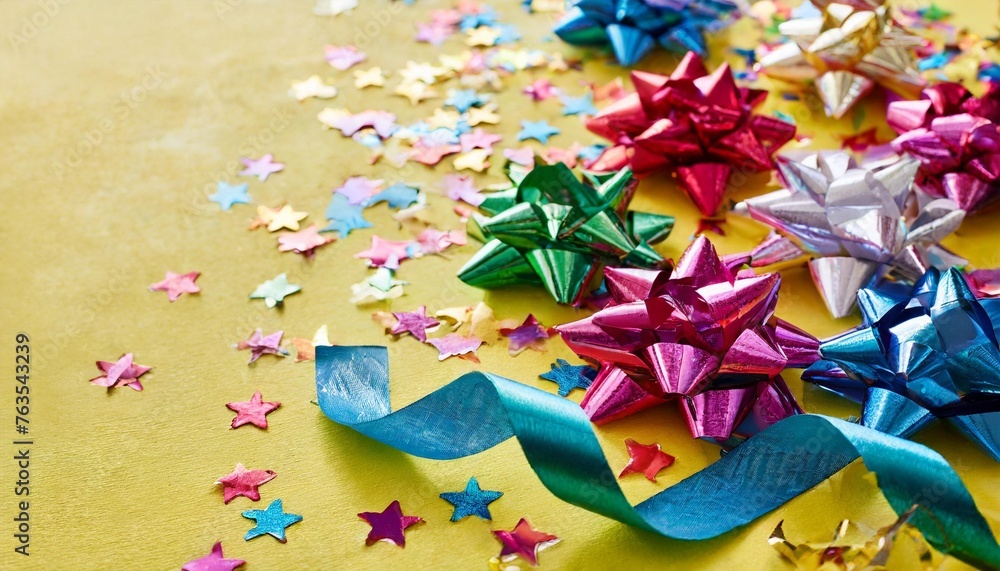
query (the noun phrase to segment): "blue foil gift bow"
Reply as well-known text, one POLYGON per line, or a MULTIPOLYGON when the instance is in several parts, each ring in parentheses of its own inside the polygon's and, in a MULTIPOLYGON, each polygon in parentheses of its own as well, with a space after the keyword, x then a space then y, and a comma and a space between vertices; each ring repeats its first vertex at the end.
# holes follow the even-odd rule
POLYGON ((896 513, 903 513, 916 503, 924 507, 912 521, 932 545, 973 565, 1000 570, 1000 547, 958 476, 938 453, 920 445, 840 420, 817 415, 797 415, 774 424, 701 471, 633 507, 624 496, 583 411, 571 401, 489 373, 468 373, 395 413, 390 408, 387 349, 375 346, 320 346, 315 354, 318 404, 330 419, 404 452, 421 457, 444 460, 476 454, 516 435, 529 463, 545 486, 560 499, 618 521, 675 539, 697 540, 712 538, 749 523, 832 476, 860 456, 877 478, 882 492, 896 513))

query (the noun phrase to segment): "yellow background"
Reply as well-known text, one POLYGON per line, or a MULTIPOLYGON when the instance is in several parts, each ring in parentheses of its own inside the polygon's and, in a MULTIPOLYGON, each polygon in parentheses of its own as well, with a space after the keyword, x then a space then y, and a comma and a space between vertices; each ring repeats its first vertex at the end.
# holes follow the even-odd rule
MULTIPOLYGON (((6 362, 0 411, 0 443, 13 436, 14 334, 27 331, 32 341, 31 559, 13 554, 12 446, 0 444, 0 561, 6 569, 175 569, 222 539, 226 555, 248 560, 248 570, 333 567, 482 569, 499 548, 486 521, 447 522, 452 508, 436 495, 462 489, 470 476, 506 495, 491 506, 496 528, 510 529, 521 516, 564 541, 541 554, 542 568, 788 568, 765 540, 781 518, 791 540, 826 539, 841 518, 850 517, 879 528, 894 516, 859 464, 744 529, 704 542, 677 542, 632 529, 558 501, 537 482, 514 440, 471 458, 450 462, 419 460, 381 446, 327 420, 314 404, 313 364, 267 356, 249 368, 246 354, 230 347, 257 327, 309 339, 324 322, 337 344, 387 343, 369 313, 389 304, 357 308, 347 302, 350 286, 370 273, 353 254, 367 247, 371 234, 402 239, 384 204, 365 211, 375 226, 322 249, 312 262, 276 250, 276 235, 245 229, 255 207, 238 205, 226 213, 205 199, 217 179, 248 183, 256 204, 278 205, 286 200, 320 224, 331 190, 352 174, 422 183, 429 190, 450 167, 397 170, 384 163, 369 167, 365 148, 320 127, 315 114, 324 107, 394 109, 403 125, 430 115, 441 99, 416 107, 382 89, 354 90, 350 73, 331 69, 323 60, 322 45, 354 43, 365 26, 376 31, 364 48, 370 58, 355 70, 377 65, 389 70, 466 49, 456 37, 440 48, 412 42, 416 22, 447 3, 424 0, 393 15, 386 0, 365 0, 352 16, 315 17, 310 0, 122 1, 65 2, 45 18, 45 2, 7 0, 0 5, 0 124, 3 196, 0 241, 3 245, 0 362, 6 362), (409 531, 407 548, 363 545, 369 527, 354 514, 381 510, 393 500, 428 522, 409 531), (126 351, 154 370, 142 379, 147 390, 106 392, 89 384, 96 359, 113 360, 126 351), (251 523, 239 514, 281 497, 287 511, 304 515, 283 545, 268 537, 242 541, 251 523), (214 481, 239 463, 278 472, 258 504, 241 497, 226 506, 214 481), (282 403, 266 432, 250 427, 230 431, 227 402, 248 399, 255 390, 282 403), (246 298, 255 286, 283 271, 304 288, 278 311, 246 298), (201 294, 168 304, 165 294, 146 291, 168 271, 201 271, 201 294), (286 94, 290 84, 317 72, 342 88, 336 100, 298 103, 286 94), (288 166, 265 183, 235 175, 232 161, 269 152, 288 166), (55 165, 102 125, 108 131, 78 165, 61 171, 55 165)), ((521 318, 533 311, 547 325, 578 318, 584 313, 554 305, 540 289, 484 293, 451 277, 477 246, 472 244, 437 257, 405 262, 398 276, 412 283, 391 307, 399 312, 425 303, 433 310, 487 300, 500 317, 521 318)), ((481 367, 453 358, 439 365, 434 349, 406 337, 392 344, 393 407, 403 406, 469 370, 493 371, 552 392, 554 385, 536 378, 556 357, 573 358, 558 339, 545 352, 508 357, 504 343, 480 349, 481 367)), ((673 407, 658 408, 597 430, 613 468, 625 464, 624 438, 660 442, 678 461, 653 484, 636 475, 620 482, 636 502, 693 473, 718 457, 718 448, 692 440, 673 407)), ((997 465, 953 429, 936 425, 916 438, 942 453, 960 472, 994 530, 1000 527, 997 465)), ((499 97, 503 147, 514 147, 518 120, 548 118, 564 130, 550 142, 560 147, 595 140, 576 118, 562 118, 556 100, 533 104, 518 91, 540 71, 513 76, 499 97)), ((786 269, 778 314, 822 337, 856 323, 856 318, 831 321, 803 268, 786 269)), ((696 211, 667 178, 644 181, 632 207, 677 214, 678 226, 659 251, 678 256, 694 231, 696 211)), ((999 266, 995 212, 968 220, 946 244, 980 267, 999 266)), ((850 120, 831 122, 801 103, 781 105, 820 146, 833 146, 852 129, 850 120)), ((573 52, 559 42, 544 42, 551 15, 528 16, 512 1, 498 3, 502 21, 518 24, 528 46, 573 52)), ((846 417, 859 409, 789 376, 789 383, 807 410, 846 417)), ((570 95, 582 93, 581 78, 602 83, 624 72, 597 60, 552 80, 570 95)), ((733 218, 726 238, 712 238, 725 254, 749 248, 766 232, 754 222, 733 218)), ((998 21, 996 1, 963 2, 957 22, 988 34, 998 21)), ((431 194, 433 218, 443 229, 457 225, 448 199, 431 194)), ((735 189, 736 199, 766 190, 766 175, 735 189)), ((670 58, 658 56, 642 62, 646 69, 669 72, 670 58)), ((876 97, 862 129, 884 120, 876 97)), ((744 24, 732 32, 736 41, 753 46, 744 24)), ((500 181, 500 156, 483 182, 500 181)))

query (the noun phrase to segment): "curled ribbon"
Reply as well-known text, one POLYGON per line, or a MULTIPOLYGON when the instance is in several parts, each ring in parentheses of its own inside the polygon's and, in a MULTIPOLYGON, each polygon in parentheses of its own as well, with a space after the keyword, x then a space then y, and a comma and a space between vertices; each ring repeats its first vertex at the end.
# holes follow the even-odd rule
POLYGON ((830 477, 859 457, 876 476, 883 495, 899 515, 918 503, 926 509, 918 511, 912 522, 935 548, 981 568, 1000 569, 1000 548, 962 481, 941 456, 927 447, 847 422, 819 415, 796 415, 783 420, 757 434, 710 466, 633 507, 623 494, 584 413, 576 403, 490 373, 468 373, 414 403, 393 413, 390 408, 387 349, 375 346, 319 346, 316 353, 317 402, 329 419, 414 456, 444 460, 476 454, 516 436, 531 466, 545 486, 560 499, 624 523, 676 539, 697 540, 715 537, 753 521, 830 477))

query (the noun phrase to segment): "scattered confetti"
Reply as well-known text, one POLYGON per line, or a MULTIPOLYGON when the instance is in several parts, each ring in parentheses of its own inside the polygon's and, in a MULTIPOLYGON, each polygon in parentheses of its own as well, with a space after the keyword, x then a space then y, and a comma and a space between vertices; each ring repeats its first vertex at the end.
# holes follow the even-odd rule
POLYGON ((280 342, 283 335, 283 331, 277 331, 269 335, 264 336, 261 329, 257 328, 253 333, 248 340, 240 341, 235 347, 239 350, 251 350, 251 357, 248 364, 252 364, 264 354, 272 354, 278 356, 287 356, 290 352, 280 347, 280 342))
POLYGON ((259 536, 267 534, 272 536, 282 543, 286 543, 285 529, 303 519, 301 515, 283 512, 282 499, 274 499, 265 510, 247 510, 242 513, 243 517, 254 520, 256 525, 248 531, 244 538, 248 541, 259 536))
POLYGON ((354 84, 355 88, 360 89, 368 87, 382 87, 385 83, 385 75, 381 67, 376 66, 366 70, 355 70, 353 73, 355 79, 354 84))
POLYGON ((149 291, 163 291, 167 292, 169 301, 172 302, 177 300, 184 293, 192 294, 200 292, 200 288, 193 283, 200 276, 200 272, 191 272, 183 274, 179 274, 168 271, 164 280, 153 284, 149 286, 149 291))
POLYGON ((370 546, 380 541, 384 541, 405 548, 405 530, 412 526, 424 521, 421 517, 403 515, 399 501, 395 500, 383 512, 362 512, 357 516, 370 525, 371 529, 366 539, 366 545, 370 546))
POLYGON ((267 308, 272 308, 283 303, 286 296, 294 294, 300 291, 301 287, 298 285, 289 284, 285 273, 281 273, 274 278, 266 281, 259 285, 250 295, 250 299, 263 299, 267 308))
POLYGON ((533 529, 526 519, 522 518, 512 531, 496 530, 491 533, 503 544, 499 557, 502 560, 511 560, 515 557, 520 556, 534 566, 538 564, 538 552, 559 542, 559 537, 533 529))
POLYGON ((593 381, 598 371, 589 365, 572 365, 567 361, 563 359, 557 359, 556 363, 552 364, 550 371, 540 374, 539 377, 546 380, 554 382, 558 385, 558 394, 563 397, 567 396, 575 389, 587 389, 593 381))
POLYGON ((547 144, 549 138, 560 133, 560 130, 550 125, 544 120, 535 122, 524 120, 521 121, 521 129, 516 136, 520 142, 529 139, 535 139, 544 144, 547 144))
POLYGON ((285 233, 278 237, 278 250, 281 252, 292 252, 304 255, 309 258, 313 257, 316 249, 333 241, 333 238, 326 236, 321 236, 317 225, 313 224, 307 228, 297 232, 285 233))
POLYGON ((237 413, 236 417, 232 420, 231 427, 234 429, 246 424, 252 424, 260 428, 266 429, 268 426, 266 415, 280 407, 281 402, 263 402, 261 392, 257 390, 249 401, 227 403, 227 407, 237 413))
POLYGON ((336 46, 328 45, 324 47, 325 59, 331 66, 341 71, 344 71, 365 60, 366 55, 353 46, 336 46))
POLYGON ((273 232, 283 229, 287 229, 295 231, 299 230, 299 223, 309 215, 305 212, 297 212, 291 206, 286 204, 279 208, 272 208, 262 205, 258 207, 258 217, 252 221, 249 227, 251 230, 262 226, 266 227, 268 231, 273 232))
POLYGON ((128 387, 140 392, 144 389, 139 379, 152 368, 133 363, 133 353, 127 353, 115 362, 97 361, 96 365, 102 371, 101 375, 90 380, 91 384, 106 387, 110 390, 119 387, 128 387))
POLYGON ((457 356, 475 362, 479 362, 476 352, 483 342, 479 339, 474 337, 465 337, 457 333, 451 333, 443 337, 430 339, 426 341, 439 350, 438 360, 442 361, 452 356, 457 356))
POLYGON ((662 451, 659 444, 643 445, 632 439, 626 439, 625 443, 630 457, 628 462, 619 475, 619 478, 635 473, 643 473, 647 479, 655 483, 657 474, 663 469, 673 464, 674 457, 662 451))
POLYGON ((224 501, 225 505, 237 497, 243 496, 253 501, 260 501, 259 487, 275 478, 277 474, 273 470, 246 469, 243 464, 238 463, 233 472, 218 479, 216 484, 223 486, 224 501))
POLYGON ((216 542, 209 554, 197 559, 188 562, 182 566, 181 571, 232 571, 246 564, 245 560, 235 559, 224 559, 221 542, 216 542))
POLYGON ((455 506, 450 521, 455 522, 473 515, 485 520, 493 521, 487 505, 503 496, 503 492, 480 489, 479 485, 475 477, 471 477, 464 491, 460 492, 449 492, 441 493, 440 497, 455 506))
POLYGON ((248 193, 248 185, 244 183, 236 185, 232 185, 222 181, 217 182, 217 192, 209 196, 209 200, 218 203, 223 211, 229 211, 233 204, 250 204, 252 200, 248 193))
POLYGON ((500 333, 504 336, 509 338, 509 354, 514 357, 529 348, 538 351, 546 351, 545 342, 550 336, 550 331, 539 323, 533 315, 529 314, 525 320, 521 325, 514 328, 504 328, 500 329, 500 333))
POLYGON ((391 333, 395 335, 399 335, 405 332, 409 333, 422 342, 427 342, 426 331, 437 327, 440 323, 438 320, 426 315, 426 306, 421 306, 412 312, 406 312, 392 313, 398 323, 392 328, 391 333))
POLYGON ((305 80, 292 83, 288 94, 299 101, 303 101, 310 98, 327 99, 333 98, 339 93, 335 86, 326 84, 320 76, 313 75, 305 80))

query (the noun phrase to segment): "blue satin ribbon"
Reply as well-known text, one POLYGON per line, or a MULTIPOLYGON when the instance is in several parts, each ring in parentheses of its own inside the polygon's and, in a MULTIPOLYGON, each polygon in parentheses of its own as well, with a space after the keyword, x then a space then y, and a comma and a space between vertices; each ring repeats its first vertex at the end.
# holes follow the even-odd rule
POLYGON ((619 521, 675 539, 696 540, 712 538, 749 523, 829 478, 860 456, 876 476, 882 492, 894 510, 901 514, 917 503, 923 506, 911 521, 936 548, 979 567, 1000 569, 1000 548, 960 478, 940 455, 924 446, 843 421, 819 415, 797 415, 784 420, 759 433, 705 469, 633 507, 624 496, 584 413, 576 403, 490 373, 468 373, 407 407, 391 412, 389 393, 388 356, 385 346, 320 346, 315 354, 318 404, 331 420, 404 452, 426 458, 446 460, 476 454, 516 436, 530 464, 544 485, 560 499, 619 521))

